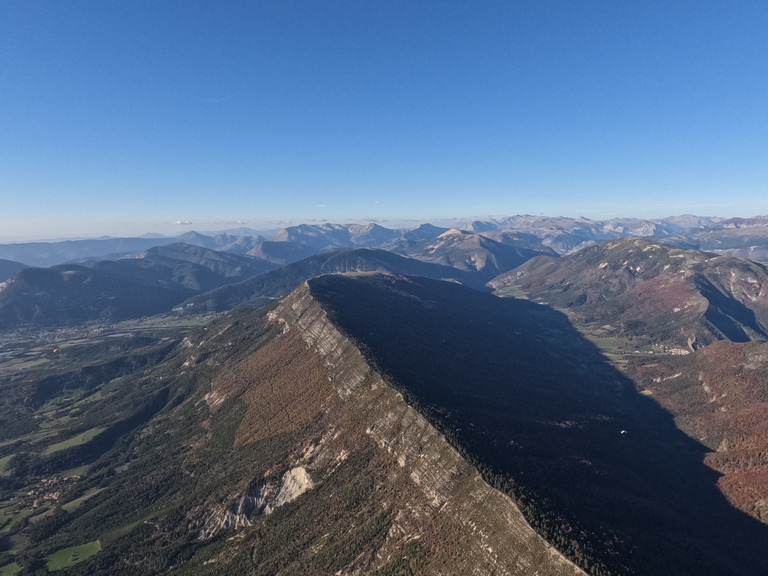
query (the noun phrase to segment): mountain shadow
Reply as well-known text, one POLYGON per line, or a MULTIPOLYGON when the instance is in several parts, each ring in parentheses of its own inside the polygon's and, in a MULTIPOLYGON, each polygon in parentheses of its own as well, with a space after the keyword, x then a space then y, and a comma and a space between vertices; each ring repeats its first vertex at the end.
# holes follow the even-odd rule
POLYGON ((118 276, 76 265, 60 265, 49 268, 24 268, 8 281, 0 293, 0 328, 9 329, 20 325, 59 326, 95 320, 106 321, 116 321, 164 312, 179 302, 192 295, 194 291, 181 287, 166 287, 147 284, 141 280, 118 276))
POLYGON ((332 322, 360 347, 367 359, 469 459, 475 463, 491 484, 511 494, 536 529, 592 574, 765 574, 768 557, 765 548, 768 527, 730 506, 716 487, 718 474, 701 463, 707 449, 677 430, 669 413, 636 391, 634 384, 620 372, 557 311, 528 301, 498 298, 459 285, 422 278, 367 275, 352 277, 333 275, 307 281, 311 294, 323 306, 332 322))
POLYGON ((703 317, 709 322, 716 333, 720 333, 724 339, 734 342, 748 342, 754 339, 746 333, 745 328, 750 330, 757 338, 768 339, 768 334, 757 318, 755 312, 737 299, 728 297, 719 290, 703 274, 697 274, 694 278, 695 285, 708 302, 708 307, 703 317))
POLYGON ((4 260, 0 259, 0 282, 3 282, 14 275, 18 271, 26 267, 26 265, 22 263, 9 260, 4 260))

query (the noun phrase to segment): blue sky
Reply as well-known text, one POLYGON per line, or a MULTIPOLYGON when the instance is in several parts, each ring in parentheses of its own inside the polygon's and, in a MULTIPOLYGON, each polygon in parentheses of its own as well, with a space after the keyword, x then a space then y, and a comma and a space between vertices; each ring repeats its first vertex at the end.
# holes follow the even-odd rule
POLYGON ((310 221, 397 223, 532 213, 600 218, 619 216, 660 217, 675 214, 750 216, 768 212, 768 3, 741 1, 514 1, 390 0, 217 2, 205 0, 56 1, 3 0, 0 13, 0 239, 183 232, 246 226, 259 229, 310 221))

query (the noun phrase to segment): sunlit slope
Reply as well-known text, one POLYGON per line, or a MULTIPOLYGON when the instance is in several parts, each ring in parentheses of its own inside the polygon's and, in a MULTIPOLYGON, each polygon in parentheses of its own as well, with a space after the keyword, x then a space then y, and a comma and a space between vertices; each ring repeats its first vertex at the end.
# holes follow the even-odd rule
POLYGON ((14 563, 30 574, 66 556, 68 574, 152 575, 157 574, 521 574, 621 574, 762 574, 766 527, 732 507, 716 488, 716 475, 701 463, 705 448, 678 432, 668 414, 642 395, 557 311, 526 301, 509 301, 450 282, 394 274, 325 275, 305 282, 270 309, 230 311, 202 328, 160 331, 153 337, 121 332, 98 343, 71 344, 20 379, 10 370, 2 379, 4 397, 15 397, 20 427, 4 422, 0 484, 14 500, 3 502, 9 514, 0 543, 0 567, 14 563), (36 504, 32 496, 52 493, 53 485, 59 494, 36 504), (68 369, 51 375, 54 361, 68 369))
POLYGON ((735 341, 766 340, 768 336, 768 272, 764 265, 755 262, 693 250, 687 250, 647 240, 626 238, 615 240, 587 248, 559 259, 536 258, 490 282, 500 295, 522 293, 532 299, 568 309, 578 323, 602 325, 613 335, 629 340, 634 339, 637 345, 658 345, 694 349, 720 339, 735 341))

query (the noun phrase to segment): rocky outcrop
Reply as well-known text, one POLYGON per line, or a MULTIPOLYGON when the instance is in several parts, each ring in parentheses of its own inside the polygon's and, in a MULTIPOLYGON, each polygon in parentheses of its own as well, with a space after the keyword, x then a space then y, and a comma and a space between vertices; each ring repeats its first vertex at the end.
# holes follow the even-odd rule
POLYGON ((258 482, 244 493, 231 496, 231 504, 227 507, 216 507, 206 518, 198 536, 199 540, 208 540, 228 530, 251 526, 253 518, 261 514, 269 514, 279 507, 293 501, 299 496, 313 487, 313 482, 305 468, 299 466, 288 471, 284 474, 280 483, 274 482, 258 482))

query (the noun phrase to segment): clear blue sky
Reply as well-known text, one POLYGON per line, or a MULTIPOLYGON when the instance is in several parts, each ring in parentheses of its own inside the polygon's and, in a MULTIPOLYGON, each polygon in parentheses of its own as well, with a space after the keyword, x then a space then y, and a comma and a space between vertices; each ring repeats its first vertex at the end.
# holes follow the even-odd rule
POLYGON ((285 222, 382 220, 386 223, 533 213, 600 218, 619 216, 659 217, 674 214, 749 216, 768 212, 768 1, 628 1, 276 0, 272 1, 154 0, 3 0, 0 4, 0 239, 223 229, 240 225, 263 229, 285 222))

